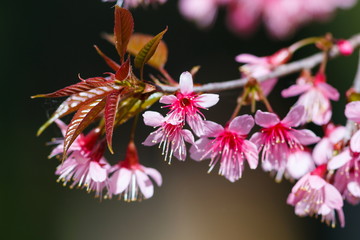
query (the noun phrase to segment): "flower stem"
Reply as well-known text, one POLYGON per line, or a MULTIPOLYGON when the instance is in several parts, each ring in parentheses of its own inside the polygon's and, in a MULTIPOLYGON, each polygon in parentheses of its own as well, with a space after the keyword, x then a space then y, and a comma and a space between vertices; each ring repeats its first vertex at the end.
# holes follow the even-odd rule
POLYGON ((139 117, 139 113, 135 115, 132 126, 130 134, 130 141, 134 141, 135 135, 137 124, 139 117))

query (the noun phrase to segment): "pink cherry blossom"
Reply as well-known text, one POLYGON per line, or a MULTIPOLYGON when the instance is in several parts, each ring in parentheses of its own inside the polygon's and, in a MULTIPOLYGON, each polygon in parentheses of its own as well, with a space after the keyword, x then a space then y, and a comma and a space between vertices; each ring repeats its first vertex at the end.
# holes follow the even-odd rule
POLYGON ((326 83, 325 75, 321 74, 318 74, 314 77, 309 76, 309 74, 305 73, 297 80, 296 84, 282 91, 282 97, 290 97, 294 96, 301 95, 297 101, 294 106, 303 105, 305 108, 305 113, 304 117, 301 122, 303 124, 311 121, 318 125, 323 125, 328 123, 331 118, 332 114, 332 110, 330 100, 337 101, 339 100, 339 92, 333 87, 326 83))
POLYGON ((148 6, 146 5, 155 4, 162 4, 166 2, 168 0, 101 0, 104 2, 117 2, 116 4, 121 7, 128 8, 135 8, 141 5, 148 6))
POLYGON ((160 99, 160 103, 167 104, 165 107, 169 107, 170 111, 167 115, 168 121, 177 122, 182 122, 186 120, 189 125, 196 135, 201 136, 204 132, 204 117, 199 109, 206 109, 216 104, 219 100, 219 96, 216 94, 198 94, 193 91, 193 81, 192 76, 189 72, 185 72, 181 74, 179 84, 181 89, 174 95, 170 95, 164 96, 160 99))
POLYGON ((337 45, 339 50, 342 55, 347 56, 351 55, 353 53, 354 49, 350 43, 350 42, 344 39, 343 39, 336 41, 336 45, 337 45))
POLYGON ((164 118, 160 113, 152 111, 146 111, 143 115, 145 124, 154 127, 159 127, 156 131, 152 132, 143 143, 144 145, 148 146, 152 146, 159 143, 159 148, 162 148, 162 154, 165 155, 165 161, 169 160, 169 164, 171 163, 172 155, 173 155, 180 160, 184 161, 186 158, 186 148, 185 141, 191 144, 195 143, 194 142, 194 136, 189 130, 183 129, 183 123, 174 121, 174 119, 164 118))
MULTIPOLYGON (((347 104, 345 110, 345 114, 348 119, 358 124, 360 123, 360 101, 354 101, 347 104)), ((360 130, 357 130, 351 138, 350 143, 350 147, 352 151, 356 152, 360 152, 360 130)))
POLYGON ((334 157, 329 161, 328 168, 330 170, 336 170, 334 180, 334 185, 341 193, 346 200, 350 203, 354 205, 360 203, 360 163, 359 165, 360 158, 360 153, 352 152, 349 148, 345 148, 343 151, 334 157))
POLYGON ((247 135, 254 125, 254 119, 249 115, 243 115, 235 118, 224 128, 220 125, 216 123, 208 121, 206 125, 206 132, 204 136, 200 138, 190 150, 191 156, 194 160, 201 160, 209 158, 211 159, 209 173, 220 160, 219 175, 225 176, 229 181, 233 182, 241 178, 244 167, 244 162, 246 159, 251 169, 255 169, 258 164, 258 151, 256 145, 246 139, 247 135))
POLYGON ((313 156, 314 160, 317 165, 327 164, 329 160, 333 157, 334 151, 337 150, 337 144, 345 138, 346 132, 346 128, 343 126, 335 126, 334 124, 330 123, 326 126, 325 135, 325 136, 318 142, 314 148, 313 152, 313 156))
MULTIPOLYGON (((69 182, 72 181, 71 188, 75 186, 86 188, 87 192, 95 191, 95 196, 102 198, 103 190, 108 187, 108 176, 107 174, 110 167, 103 155, 105 148, 105 142, 99 139, 99 129, 95 129, 86 135, 80 134, 76 139, 68 151, 68 157, 57 167, 56 174, 59 176, 58 181, 62 181, 64 186, 69 182)), ((63 153, 64 139, 59 139, 52 142, 59 145, 51 152, 50 157, 63 153)), ((64 136, 67 126, 59 120, 56 121, 64 136)))
POLYGON ((315 169, 315 166, 314 161, 311 154, 309 150, 294 149, 294 150, 290 152, 287 163, 286 168, 285 177, 292 179, 298 179, 315 169))
POLYGON ((345 223, 344 214, 342 209, 343 205, 343 200, 341 195, 335 187, 324 180, 323 176, 326 171, 326 165, 322 165, 316 169, 312 172, 305 175, 296 183, 288 197, 287 203, 295 207, 295 214, 301 216, 314 216, 322 215, 322 221, 324 221, 329 225, 335 227, 336 219, 335 215, 335 211, 337 212, 341 227, 344 227, 345 223))
POLYGON ((120 200, 121 199, 128 202, 135 201, 139 201, 143 199, 147 199, 152 197, 154 192, 154 187, 152 182, 149 177, 150 177, 155 181, 158 186, 162 186, 162 179, 161 175, 157 170, 152 168, 148 168, 144 166, 139 163, 137 151, 134 143, 130 142, 127 149, 126 156, 124 161, 120 161, 113 169, 114 173, 110 178, 110 189, 109 194, 111 198, 113 194, 114 195, 118 195, 120 200))
POLYGON ((304 106, 297 106, 292 108, 285 118, 281 122, 276 114, 258 110, 255 115, 255 123, 263 128, 251 137, 250 141, 254 142, 262 153, 261 156, 263 167, 265 171, 277 171, 276 181, 280 181, 285 171, 289 156, 293 150, 303 150, 305 145, 309 145, 317 142, 321 139, 315 135, 312 131, 306 129, 300 130, 293 129, 293 127, 299 126, 304 113, 304 106))

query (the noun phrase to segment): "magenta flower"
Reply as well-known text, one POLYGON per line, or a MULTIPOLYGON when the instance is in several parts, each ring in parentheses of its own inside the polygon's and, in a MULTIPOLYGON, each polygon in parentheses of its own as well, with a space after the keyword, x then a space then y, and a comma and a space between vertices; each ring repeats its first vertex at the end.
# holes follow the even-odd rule
POLYGON ((342 209, 343 205, 343 200, 341 195, 335 187, 324 180, 323 176, 326 172, 326 165, 322 165, 316 169, 312 172, 305 175, 296 183, 288 197, 287 203, 295 207, 295 214, 301 216, 314 216, 322 215, 322 221, 324 221, 329 225, 335 227, 336 220, 335 215, 335 211, 337 212, 341 227, 344 227, 345 223, 344 214, 342 209))
POLYGON ((303 150, 305 145, 309 145, 318 142, 320 139, 312 131, 304 129, 300 131, 292 128, 299 126, 301 120, 304 114, 304 106, 297 106, 292 108, 285 118, 281 122, 275 113, 264 112, 258 110, 255 115, 255 123, 263 128, 257 133, 256 133, 251 137, 250 141, 254 142, 262 153, 261 156, 263 167, 265 171, 277 171, 276 181, 280 181, 285 171, 289 156, 294 150, 303 150))
POLYGON ((170 111, 167 115, 168 120, 172 122, 184 122, 186 118, 186 120, 189 125, 196 135, 201 136, 204 132, 204 117, 199 109, 206 109, 216 104, 219 100, 219 96, 216 94, 198 94, 193 91, 193 81, 192 76, 189 72, 185 72, 181 74, 179 83, 180 87, 180 91, 175 94, 177 95, 171 95, 163 96, 159 101, 164 104, 169 104, 166 107, 170 108, 170 111))
POLYGON ((325 135, 325 136, 318 142, 314 148, 313 152, 313 156, 314 160, 317 165, 327 164, 330 159, 332 158, 337 147, 337 144, 345 138, 346 132, 346 128, 342 126, 335 126, 334 124, 330 123, 326 126, 325 135))
MULTIPOLYGON (((347 104, 345 110, 345 114, 348 119, 358 124, 360 123, 360 101, 354 101, 347 104)), ((351 138, 350 143, 350 147, 353 152, 360 152, 360 130, 357 130, 351 138)))
POLYGON ((334 182, 334 186, 338 189, 346 200, 350 203, 354 205, 360 203, 360 167, 359 169, 360 153, 352 152, 349 148, 345 148, 342 152, 334 157, 329 161, 328 168, 330 170, 337 170, 335 174, 334 182))
POLYGON ((249 115, 243 115, 233 119, 225 128, 216 123, 208 121, 206 125, 207 130, 204 136, 200 138, 190 150, 191 156, 194 160, 201 160, 209 158, 211 159, 209 173, 220 160, 219 176, 220 174, 230 181, 233 182, 241 178, 244 167, 244 162, 246 159, 251 169, 255 169, 258 164, 258 151, 256 145, 246 139, 247 135, 254 125, 254 119, 249 115))
POLYGON ((158 129, 150 134, 143 143, 144 145, 148 146, 152 146, 159 143, 159 148, 162 148, 162 154, 165 155, 165 161, 169 160, 169 164, 171 163, 172 155, 173 155, 180 160, 184 161, 186 158, 186 148, 185 141, 191 144, 195 143, 194 142, 194 136, 189 130, 183 129, 183 122, 174 122, 173 119, 164 118, 160 113, 152 111, 146 111, 143 115, 145 124, 149 126, 155 127, 159 127, 158 129))
MULTIPOLYGON (((95 196, 102 198, 103 190, 108 187, 108 176, 107 174, 110 167, 103 155, 105 148, 105 142, 99 139, 100 134, 99 129, 95 129, 85 136, 81 134, 78 136, 68 151, 68 157, 58 166, 55 174, 59 176, 58 181, 62 181, 64 186, 69 182, 73 181, 69 188, 73 188, 74 186, 86 188, 87 192, 95 191, 95 196)), ((52 142, 59 145, 51 152, 50 157, 63 153, 63 149, 64 139, 59 139, 52 142)), ((59 120, 56 121, 63 134, 65 134, 67 126, 59 120)))
POLYGON ((343 56, 348 56, 352 54, 354 50, 353 46, 350 43, 350 42, 344 39, 343 39, 336 41, 336 44, 340 52, 343 56))
POLYGON ((289 97, 296 96, 301 94, 298 100, 295 104, 295 106, 302 105, 305 107, 305 113, 304 117, 301 122, 303 124, 311 121, 318 125, 323 125, 328 123, 331 118, 332 110, 330 100, 337 101, 339 98, 339 92, 333 87, 326 83, 326 77, 322 74, 318 74, 314 77, 308 76, 306 73, 306 76, 302 76, 298 78, 296 84, 282 91, 282 97, 289 97))
POLYGON ((145 167, 139 163, 137 151, 134 143, 130 142, 127 149, 125 160, 120 162, 115 166, 113 175, 110 178, 110 196, 115 195, 119 195, 119 199, 122 199, 127 202, 134 201, 151 198, 154 192, 154 187, 152 182, 149 177, 149 176, 156 182, 158 186, 162 186, 162 178, 160 173, 156 169, 150 168, 145 167))

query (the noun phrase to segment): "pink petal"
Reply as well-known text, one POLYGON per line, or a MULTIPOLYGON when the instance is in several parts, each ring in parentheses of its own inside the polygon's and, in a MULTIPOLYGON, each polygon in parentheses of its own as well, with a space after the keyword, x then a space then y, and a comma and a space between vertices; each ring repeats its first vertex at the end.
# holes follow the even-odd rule
POLYGON ((320 166, 318 165, 326 164, 332 156, 333 152, 333 146, 331 143, 328 138, 323 138, 314 148, 313 153, 313 157, 316 164, 316 165, 320 166))
POLYGON ((290 127, 295 127, 299 126, 304 116, 305 112, 304 106, 300 105, 293 107, 286 116, 281 122, 287 126, 290 127))
POLYGON ((282 97, 284 97, 285 98, 299 95, 309 90, 312 86, 311 84, 296 84, 291 86, 287 89, 284 89, 281 93, 282 97))
POLYGON ((340 209, 338 209, 337 212, 340 224, 340 225, 343 229, 345 226, 345 218, 344 213, 342 208, 340 209))
POLYGON ((251 169, 256 169, 258 165, 258 151, 257 146, 253 143, 249 141, 245 140, 243 144, 244 144, 244 152, 248 163, 251 169))
POLYGON ((92 179, 96 182, 101 182, 105 181, 107 177, 107 173, 106 169, 102 168, 97 162, 91 161, 89 167, 89 174, 92 179))
POLYGON ((59 119, 56 119, 55 122, 60 129, 63 136, 65 136, 67 129, 67 125, 59 119))
POLYGON ((354 197, 359 198, 360 198, 360 188, 359 183, 355 182, 350 182, 347 184, 347 188, 348 190, 354 197))
POLYGON ((146 111, 143 115, 145 125, 152 126, 152 127, 156 127, 160 126, 163 122, 164 121, 164 117, 159 113, 154 111, 146 111))
POLYGON ((110 180, 110 185, 111 191, 115 194, 119 194, 123 192, 129 185, 130 181, 131 181, 132 173, 131 171, 125 168, 120 168, 120 170, 115 172, 111 177, 110 180))
POLYGON ((325 204, 331 208, 334 209, 339 209, 343 207, 343 199, 339 191, 332 185, 327 183, 325 186, 325 204))
POLYGON ((279 123, 280 121, 277 115, 273 113, 265 112, 260 111, 262 110, 258 110, 255 115, 255 120, 256 124, 262 127, 267 128, 271 127, 279 123))
POLYGON ((345 110, 345 114, 348 119, 355 122, 360 123, 360 101, 354 101, 347 104, 345 110))
POLYGON ((296 194, 296 193, 308 180, 310 176, 311 178, 311 175, 309 174, 307 174, 305 175, 297 181, 295 185, 294 185, 292 189, 292 193, 296 194))
POLYGON ((162 186, 162 177, 160 173, 160 172, 155 169, 151 168, 145 168, 144 166, 144 172, 152 178, 160 188, 161 184, 162 186))
POLYGON ((236 117, 230 122, 229 126, 229 130, 233 132, 235 132, 241 135, 247 135, 253 127, 254 125, 254 119, 249 115, 243 115, 241 116, 236 117))
POLYGON ((148 176, 141 171, 139 170, 135 170, 136 180, 141 192, 144 196, 145 198, 149 198, 153 196, 154 190, 153 184, 152 183, 148 176))
POLYGON ((313 160, 310 153, 305 151, 297 151, 289 155, 287 164, 286 169, 290 176, 295 179, 299 179, 300 178, 314 169, 315 169, 314 161, 313 160))
POLYGON ((347 131, 346 127, 342 126, 340 126, 336 127, 329 135, 329 138, 331 142, 331 143, 335 144, 344 139, 345 136, 347 131))
POLYGON ((158 144, 161 139, 163 135, 161 132, 156 131, 149 134, 149 135, 142 144, 146 146, 152 146, 158 144))
POLYGON ((160 103, 167 104, 173 104, 177 99, 177 97, 173 95, 165 95, 167 96, 162 96, 159 101, 160 103))
POLYGON ((208 108, 215 105, 219 100, 219 95, 217 94, 200 94, 196 99, 197 104, 203 108, 208 108))
POLYGON ((255 133, 251 136, 250 141, 254 143, 257 147, 258 149, 261 145, 262 143, 262 134, 258 132, 255 133))
POLYGON ((352 151, 356 152, 360 152, 360 130, 358 130, 351 138, 350 143, 350 147, 352 151))
POLYGON ((349 149, 345 149, 344 151, 334 157, 329 161, 328 166, 327 166, 329 170, 333 170, 337 169, 341 167, 351 160, 352 158, 350 154, 350 153, 349 149))
POLYGON ((180 77, 180 83, 179 81, 180 89, 181 93, 187 95, 185 94, 189 94, 193 92, 193 82, 192 75, 188 72, 183 72, 180 77))
POLYGON ((273 79, 269 79, 261 82, 260 85, 264 95, 266 96, 269 95, 272 90, 276 84, 278 80, 277 78, 271 78, 273 79))
POLYGON ((212 141, 206 138, 199 138, 201 139, 197 140, 193 146, 191 146, 190 151, 190 156, 193 160, 197 161, 201 161, 205 159, 210 158, 210 153, 206 154, 208 151, 212 141))
POLYGON ((316 190, 318 190, 323 187, 327 184, 324 179, 323 179, 320 177, 316 175, 310 175, 308 179, 310 187, 316 190))
POLYGON ((209 137, 215 137, 219 135, 220 133, 224 131, 224 129, 221 125, 211 121, 205 121, 204 130, 204 136, 209 137))
POLYGON ((312 131, 305 129, 301 130, 297 130, 293 129, 292 128, 291 133, 302 145, 310 145, 315 143, 321 140, 320 139, 320 138, 315 135, 312 131))
POLYGON ((262 63, 266 62, 263 57, 258 57, 254 55, 250 54, 240 54, 236 56, 235 59, 237 62, 242 63, 259 64, 264 64, 262 63))
POLYGON ((182 130, 181 131, 185 141, 191 144, 194 144, 195 142, 193 134, 191 133, 192 132, 186 129, 182 130))
POLYGON ((328 98, 334 101, 338 101, 340 96, 340 95, 337 89, 336 89, 330 85, 324 82, 325 83, 318 83, 316 87, 321 90, 322 93, 328 98))

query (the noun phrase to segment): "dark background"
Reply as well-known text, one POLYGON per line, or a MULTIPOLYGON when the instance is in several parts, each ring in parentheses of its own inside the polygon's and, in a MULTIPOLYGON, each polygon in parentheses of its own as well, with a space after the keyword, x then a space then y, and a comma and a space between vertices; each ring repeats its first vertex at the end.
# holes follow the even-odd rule
MULTIPOLYGON (((115 200, 101 202, 83 190, 70 190, 57 183, 54 171, 59 162, 47 158, 51 148, 44 145, 53 137, 58 137, 60 133, 55 127, 51 127, 40 137, 35 137, 36 130, 59 104, 57 100, 30 99, 31 95, 53 91, 77 81, 78 72, 84 78, 99 75, 109 70, 91 46, 95 44, 112 57, 116 57, 114 47, 101 38, 101 32, 111 32, 113 27, 113 6, 96 0, 63 1, 58 0, 36 1, 3 1, 0 10, 0 48, 2 93, 1 98, 1 148, 0 201, 1 239, 31 239, 74 240, 82 239, 95 240, 122 239, 126 240, 143 239, 290 239, 359 239, 360 207, 345 205, 346 227, 333 229, 313 218, 300 218, 294 215, 293 207, 286 205, 286 199, 292 185, 286 181, 276 184, 270 176, 259 169, 255 171, 245 170, 243 179, 233 184, 214 173, 207 174, 207 162, 197 163, 189 159, 185 162, 174 161, 171 167, 164 163, 158 148, 146 148, 140 144, 152 129, 140 123, 137 141, 141 160, 145 165, 159 169, 163 176, 164 183, 161 188, 155 188, 154 198, 138 203, 126 203, 115 200)), ((238 78, 238 64, 233 60, 237 54, 247 52, 259 55, 267 55, 302 38, 332 32, 336 37, 347 38, 359 31, 360 5, 348 11, 339 11, 329 24, 316 23, 302 29, 287 41, 272 41, 261 28, 256 35, 248 39, 238 38, 226 29, 222 11, 213 29, 201 31, 180 16, 176 7, 176 0, 155 9, 134 11, 135 31, 152 34, 156 34, 168 26, 169 30, 165 37, 170 53, 167 69, 177 79, 181 72, 201 63, 202 67, 195 80, 200 83, 228 80, 238 78)), ((356 72, 357 58, 356 54, 350 57, 343 57, 330 62, 328 72, 329 82, 339 89, 342 95, 341 100, 334 104, 334 119, 336 123, 344 123, 344 91, 349 88, 356 72)), ((207 112, 207 118, 223 124, 231 114, 238 91, 220 93, 221 102, 207 112)), ((282 80, 271 96, 272 105, 283 115, 296 99, 282 101, 279 95, 280 90, 295 82, 296 74, 282 80)), ((108 157, 113 161, 123 158, 129 124, 116 131, 115 156, 108 157)), ((315 51, 310 47, 294 57, 299 58, 315 51)), ((158 110, 159 104, 152 108, 158 110)))

